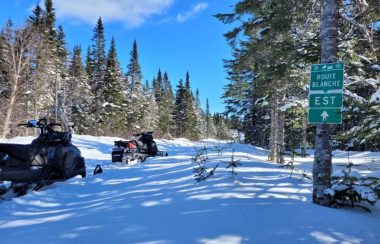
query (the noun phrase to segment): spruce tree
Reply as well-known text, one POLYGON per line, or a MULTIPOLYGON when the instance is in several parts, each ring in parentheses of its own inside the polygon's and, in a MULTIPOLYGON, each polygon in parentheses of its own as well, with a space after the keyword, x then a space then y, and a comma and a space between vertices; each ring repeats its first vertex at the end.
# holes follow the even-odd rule
POLYGON ((130 53, 130 59, 129 63, 127 67, 126 80, 128 82, 126 85, 127 89, 126 93, 127 97, 126 105, 127 107, 126 122, 128 131, 138 132, 143 128, 142 123, 144 115, 144 110, 147 105, 147 99, 144 93, 142 86, 142 78, 141 67, 139 63, 139 59, 137 41, 136 43, 136 39, 133 44, 132 50, 130 53))
POLYGON ((163 79, 161 69, 159 69, 157 73, 157 77, 153 80, 153 87, 154 95, 156 102, 158 105, 159 109, 161 109, 162 103, 162 99, 163 101, 165 94, 164 96, 163 89, 163 79))
POLYGON ((93 78, 91 81, 93 88, 94 94, 101 93, 103 87, 104 79, 106 67, 106 63, 105 40, 105 32, 103 24, 101 17, 98 20, 96 25, 93 30, 94 34, 92 40, 91 55, 93 78))
POLYGON ((67 84, 67 101, 68 113, 70 117, 69 120, 75 124, 75 132, 80 134, 87 133, 91 133, 90 128, 94 118, 90 110, 93 98, 89 84, 89 80, 84 66, 82 61, 81 50, 81 46, 74 46, 73 52, 70 64, 69 72, 69 76, 67 84))
MULTIPOLYGON (((161 84, 160 86, 161 94, 159 109, 159 117, 158 126, 162 134, 166 137, 170 138, 173 130, 174 120, 173 121, 174 101, 173 92, 172 88, 167 72, 165 72, 163 78, 158 78, 157 79, 156 84, 161 84), (159 82, 160 79, 163 81, 159 82)), ((161 75, 160 69, 157 77, 161 75)))
POLYGON ((198 123, 199 119, 197 115, 194 99, 193 101, 193 94, 191 90, 189 73, 187 71, 182 104, 182 106, 184 110, 184 118, 183 125, 184 129, 183 136, 189 139, 194 140, 199 140, 201 136, 201 130, 198 123))
POLYGON ((44 25, 43 20, 44 11, 43 10, 40 6, 38 2, 35 7, 32 11, 33 15, 29 16, 28 21, 38 32, 38 33, 43 34, 43 29, 44 25))
POLYGON ((198 89, 196 89, 195 100, 194 98, 195 109, 197 117, 197 123, 201 133, 201 137, 206 135, 205 134, 204 132, 205 130, 205 119, 204 113, 201 106, 202 106, 201 103, 200 94, 198 89))
POLYGON ((377 112, 379 100, 378 97, 379 92, 377 82, 379 75, 379 70, 378 65, 380 58, 380 29, 373 28, 373 20, 380 18, 380 14, 378 6, 374 1, 368 1, 367 3, 360 1, 343 1, 341 8, 343 13, 339 22, 340 37, 345 37, 340 39, 338 57, 343 60, 345 65, 345 89, 344 103, 345 111, 343 119, 343 125, 335 129, 339 131, 336 139, 339 144, 340 149, 349 148, 353 150, 377 150, 380 148, 379 137, 379 117, 377 112), (343 129, 344 133, 340 133, 343 129))
POLYGON ((165 97, 168 109, 170 114, 169 113, 170 117, 168 119, 170 127, 174 127, 174 122, 173 117, 174 109, 175 99, 171 82, 169 79, 168 73, 165 70, 163 78, 163 84, 165 93, 165 97))
POLYGON ((131 87, 132 91, 136 85, 136 87, 142 86, 141 85, 142 77, 142 75, 141 67, 139 63, 139 58, 137 41, 135 39, 134 41, 132 50, 130 54, 130 59, 129 63, 127 67, 127 74, 126 74, 129 80, 131 87))
POLYGON ((148 80, 147 79, 143 88, 144 91, 147 95, 149 91, 150 93, 150 85, 148 80))
POLYGON ((147 80, 143 90, 144 96, 142 101, 141 102, 144 106, 144 111, 141 123, 141 129, 145 131, 154 131, 158 128, 159 118, 159 110, 154 96, 153 91, 150 90, 149 83, 147 80))
POLYGON ((186 92, 182 79, 180 79, 176 89, 175 104, 174 118, 175 122, 175 136, 178 137, 184 137, 185 135, 185 108, 184 104, 185 96, 185 92, 186 92))
POLYGON ((87 50, 86 59, 85 65, 86 63, 85 69, 87 73, 87 77, 88 76, 90 81, 94 80, 93 79, 93 72, 94 60, 93 60, 91 55, 92 51, 91 50, 91 46, 88 46, 87 50))
POLYGON ((206 110, 204 116, 205 125, 204 128, 204 133, 206 138, 212 138, 216 136, 216 128, 215 128, 213 116, 211 115, 209 103, 208 98, 206 101, 206 110))
POLYGON ((57 74, 56 75, 56 86, 55 90, 56 94, 56 115, 60 120, 64 127, 67 128, 69 120, 69 115, 67 109, 67 81, 69 65, 68 62, 68 52, 65 46, 66 45, 65 36, 62 26, 59 25, 55 42, 56 44, 56 60, 55 66, 57 74))
POLYGON ((53 43, 55 41, 57 34, 55 26, 56 21, 55 10, 53 6, 53 1, 51 0, 45 0, 45 9, 46 13, 45 17, 46 35, 48 36, 48 40, 53 43))
POLYGON ((108 53, 107 59, 107 63, 104 81, 104 89, 101 95, 103 97, 104 101, 103 107, 101 113, 100 122, 105 133, 109 133, 115 135, 120 132, 125 128, 126 116, 125 103, 125 99, 123 91, 122 77, 122 73, 120 69, 120 65, 118 60, 117 55, 116 47, 114 38, 112 38, 111 43, 110 49, 108 53))
POLYGON ((223 140, 231 139, 231 137, 229 133, 228 120, 221 114, 214 114, 213 119, 215 125, 216 137, 223 140))
POLYGON ((227 86, 226 92, 224 96, 229 104, 228 112, 232 112, 234 116, 240 116, 246 124, 246 136, 254 143, 260 142, 263 129, 266 134, 264 142, 270 136, 269 140, 271 155, 271 159, 279 163, 283 162, 283 151, 285 139, 285 115, 287 111, 282 108, 288 103, 287 99, 297 96, 306 84, 307 79, 297 75, 299 69, 305 65, 305 58, 300 56, 297 51, 302 48, 297 45, 296 38, 302 36, 303 26, 308 19, 308 10, 313 7, 312 1, 299 2, 295 1, 266 1, 254 2, 245 0, 239 2, 235 5, 234 12, 230 14, 219 14, 215 16, 225 23, 231 23, 242 20, 243 23, 224 35, 233 50, 233 58, 225 62, 231 84, 227 86), (270 124, 268 120, 268 109, 270 109, 270 124), (295 35, 293 30, 298 28, 299 32, 295 35), (270 134, 266 129, 270 126, 270 134), (253 18, 242 17, 248 15, 253 18), (240 34, 244 35, 242 39, 240 34))
POLYGON ((98 20, 96 25, 93 30, 94 34, 92 39, 91 54, 87 59, 91 63, 87 65, 87 70, 92 72, 87 74, 91 77, 90 82, 91 88, 94 98, 91 111, 94 115, 95 121, 93 129, 95 133, 98 133, 99 126, 98 123, 101 123, 101 112, 103 105, 105 101, 102 95, 105 88, 104 80, 105 76, 106 68, 105 40, 105 36, 103 23, 101 17, 98 20))
POLYGON ((45 3, 45 10, 42 10, 38 4, 36 6, 33 11, 33 15, 29 17, 29 23, 32 25, 34 29, 32 47, 30 51, 30 59, 32 64, 30 67, 30 80, 29 89, 34 92, 26 94, 24 102, 26 113, 30 116, 37 118, 42 114, 46 117, 56 119, 58 120, 59 109, 62 104, 60 97, 63 80, 61 74, 67 73, 67 61, 66 59, 63 66, 57 50, 62 47, 61 52, 64 48, 64 39, 63 30, 61 30, 61 36, 57 37, 57 32, 55 26, 56 22, 55 15, 55 11, 53 7, 53 2, 48 0, 43 3, 45 3), (58 42, 60 38, 61 43, 58 42))
POLYGON ((173 102, 174 96, 172 86, 168 76, 168 74, 165 70, 163 78, 163 87, 165 88, 163 88, 165 92, 165 97, 166 95, 168 100, 173 102))

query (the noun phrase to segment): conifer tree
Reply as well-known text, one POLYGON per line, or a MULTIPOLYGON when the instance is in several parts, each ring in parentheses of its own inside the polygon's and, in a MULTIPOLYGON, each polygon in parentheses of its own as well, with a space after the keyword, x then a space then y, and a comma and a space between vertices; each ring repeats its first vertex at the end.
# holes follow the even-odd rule
POLYGON ((95 91, 95 95, 97 93, 101 93, 103 86, 106 67, 106 63, 105 40, 105 32, 103 24, 101 17, 100 16, 93 31, 94 33, 92 40, 91 53, 91 60, 93 63, 92 65, 93 79, 91 82, 93 87, 93 91, 95 91))
POLYGON ((87 73, 87 75, 90 81, 94 80, 93 79, 93 70, 94 62, 91 55, 92 51, 91 50, 91 46, 88 46, 86 56, 86 60, 85 65, 86 63, 85 69, 87 73))
POLYGON ((174 96, 172 86, 168 76, 168 74, 165 70, 163 78, 163 85, 165 93, 165 96, 167 96, 168 100, 173 101, 174 96))
POLYGON ((65 46, 67 44, 65 40, 65 35, 62 25, 58 26, 57 36, 56 40, 57 50, 58 59, 59 57, 60 61, 64 63, 67 62, 68 54, 68 52, 65 46))
POLYGON ((126 80, 128 82, 126 86, 127 88, 126 94, 127 96, 126 106, 127 112, 126 117, 127 131, 137 132, 142 129, 142 123, 144 115, 144 110, 147 105, 147 100, 144 93, 142 86, 142 78, 141 67, 139 63, 139 59, 137 41, 136 43, 136 39, 133 44, 132 50, 130 53, 130 59, 129 63, 127 67, 126 80))
MULTIPOLYGON (((29 89, 34 92, 28 93, 25 97, 24 104, 27 104, 25 108, 26 113, 30 116, 38 118, 42 113, 44 117, 58 119, 59 95, 61 86, 63 82, 60 73, 67 73, 67 66, 63 69, 60 69, 61 61, 58 52, 58 47, 62 47, 62 51, 64 48, 64 37, 63 30, 61 30, 61 36, 57 37, 57 32, 55 26, 55 11, 53 7, 53 2, 46 0, 45 3, 45 10, 42 10, 40 6, 37 4, 33 11, 33 15, 29 17, 29 22, 34 28, 34 37, 29 57, 30 57, 32 65, 30 66, 29 89), (58 40, 59 37, 61 42, 59 45, 58 40)), ((67 65, 67 61, 64 64, 67 65)))
POLYGON ((162 103, 163 98, 164 100, 163 85, 163 79, 161 69, 159 69, 157 75, 158 76, 154 79, 153 80, 153 87, 154 95, 156 102, 158 105, 159 109, 161 109, 162 103))
POLYGON ((185 135, 185 108, 184 104, 185 94, 186 91, 181 78, 177 86, 175 100, 175 109, 174 113, 175 119, 175 136, 178 137, 184 137, 185 135))
POLYGON ((198 123, 199 119, 197 115, 196 110, 195 104, 193 98, 193 96, 190 85, 190 77, 188 71, 186 74, 186 78, 183 97, 182 101, 182 105, 184 113, 184 119, 183 123, 184 129, 183 136, 187 138, 192 140, 196 140, 200 139, 201 135, 201 130, 198 123))
POLYGON ((90 128, 93 118, 90 110, 93 98, 89 84, 89 80, 84 66, 83 65, 81 54, 81 46, 75 46, 74 48, 69 70, 69 76, 67 84, 67 101, 68 113, 70 117, 68 121, 74 122, 75 126, 75 131, 80 134, 87 133, 91 133, 90 128))
POLYGON ((52 43, 54 43, 56 39, 57 34, 55 26, 56 21, 55 10, 53 6, 53 1, 51 0, 45 0, 45 12, 46 10, 45 19, 46 34, 48 38, 48 40, 52 43))
POLYGON ((135 39, 134 41, 132 50, 130 54, 130 59, 129 63, 127 67, 127 74, 126 74, 129 80, 131 88, 132 91, 136 85, 136 87, 137 87, 141 86, 142 76, 141 67, 139 63, 139 58, 137 41, 135 39))
POLYGON ((44 25, 43 20, 43 16, 44 12, 40 6, 38 2, 35 7, 32 11, 33 15, 29 16, 28 21, 38 32, 38 33, 43 34, 43 29, 44 25))
POLYGON ((114 38, 112 38, 111 43, 110 49, 108 53, 107 60, 107 64, 105 74, 104 83, 104 89, 101 95, 103 97, 104 101, 103 107, 101 111, 101 117, 100 121, 104 132, 109 133, 116 135, 124 129, 125 124, 126 120, 125 99, 123 91, 122 77, 122 73, 120 69, 120 65, 118 60, 117 55, 116 47, 114 38))
POLYGON ((205 116, 201 106, 201 102, 199 90, 197 88, 196 90, 194 102, 197 119, 197 123, 198 127, 199 128, 201 133, 201 137, 204 136, 205 136, 205 116))
POLYGON ((103 92, 105 88, 104 80, 105 76, 106 68, 105 40, 105 33, 103 23, 101 17, 98 20, 96 25, 93 30, 94 34, 92 39, 91 54, 87 57, 87 61, 91 63, 87 65, 87 70, 92 72, 87 74, 90 78, 90 84, 91 88, 94 98, 91 111, 94 115, 94 127, 93 129, 95 133, 98 133, 99 126, 98 123, 101 123, 101 111, 103 107, 104 102, 104 97, 102 97, 103 92))
POLYGON ((165 97, 167 104, 167 106, 171 115, 170 119, 169 117, 170 126, 173 127, 174 123, 173 119, 173 115, 175 99, 171 82, 169 79, 168 73, 165 70, 163 78, 163 84, 165 93, 165 97))
POLYGON ((216 136, 216 129, 214 125, 214 121, 213 117, 210 112, 210 108, 208 98, 206 101, 206 110, 204 116, 204 125, 205 123, 204 130, 204 134, 206 138, 212 138, 216 136))
MULTIPOLYGON (((167 72, 165 72, 163 78, 161 78, 162 82, 159 82, 160 78, 157 78, 156 84, 162 83, 160 88, 161 92, 161 96, 159 110, 159 117, 158 126, 160 130, 165 137, 171 137, 171 133, 173 130, 174 121, 173 120, 174 100, 172 87, 168 76, 167 72)), ((157 77, 159 77, 161 73, 160 69, 157 77)))
POLYGON ((340 33, 339 37, 344 36, 339 43, 339 57, 344 61, 345 67, 345 80, 344 103, 345 111, 343 119, 344 125, 336 129, 340 132, 343 128, 344 133, 338 133, 337 138, 341 149, 348 147, 353 150, 378 150, 380 147, 378 129, 379 131, 379 117, 377 112, 379 99, 379 92, 377 83, 380 68, 378 64, 380 59, 380 28, 372 28, 376 25, 372 21, 380 19, 379 5, 372 1, 343 1, 342 6, 339 24, 340 33))
POLYGON ((147 79, 143 88, 144 91, 147 95, 149 91, 150 93, 150 87, 149 82, 147 79))
POLYGON ((266 1, 254 2, 246 0, 236 3, 233 14, 219 14, 215 16, 225 23, 232 23, 247 15, 252 15, 252 18, 243 18, 243 24, 238 26, 224 35, 233 50, 233 59, 226 61, 226 67, 229 71, 229 78, 232 82, 225 95, 231 105, 230 110, 238 116, 242 116, 246 122, 254 126, 245 125, 247 129, 251 128, 248 134, 254 138, 262 133, 256 125, 268 127, 268 123, 264 121, 269 114, 263 111, 270 109, 270 144, 271 159, 279 163, 283 163, 283 157, 285 122, 285 114, 284 105, 288 103, 287 99, 292 97, 304 87, 306 79, 300 79, 296 74, 299 67, 304 66, 305 60, 300 61, 301 59, 297 52, 300 48, 296 46, 295 35, 293 30, 298 27, 300 31, 296 34, 301 35, 303 29, 301 26, 307 22, 309 9, 314 7, 312 1, 298 2, 300 1, 266 1), (240 34, 246 35, 240 42, 240 34))
POLYGON ((145 105, 144 112, 141 123, 141 129, 145 131, 152 131, 156 130, 158 126, 159 112, 158 106, 155 99, 154 95, 149 86, 149 82, 147 80, 143 90, 144 94, 144 100, 140 102, 145 105))
POLYGON ((228 120, 222 115, 220 114, 214 114, 213 119, 215 125, 216 135, 217 138, 220 139, 226 140, 227 139, 231 139, 231 137, 229 134, 228 120))
POLYGON ((66 45, 65 36, 62 26, 59 26, 58 29, 55 42, 56 46, 56 55, 55 66, 56 72, 55 89, 56 97, 55 95, 56 111, 55 113, 57 118, 59 118, 64 127, 67 128, 69 120, 69 115, 67 111, 67 81, 69 64, 68 63, 68 52, 65 46, 66 45))

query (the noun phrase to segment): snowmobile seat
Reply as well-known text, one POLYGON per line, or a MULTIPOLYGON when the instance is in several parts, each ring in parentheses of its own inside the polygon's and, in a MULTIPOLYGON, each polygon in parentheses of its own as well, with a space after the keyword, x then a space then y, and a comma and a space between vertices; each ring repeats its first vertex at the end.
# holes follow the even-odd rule
MULTIPOLYGON (((29 146, 31 145, 15 144, 1 144, 0 147, 0 153, 5 153, 16 159, 23 161, 30 161, 33 157, 34 154, 32 148, 29 146)), ((1 161, 1 157, 0 159, 1 161)))
POLYGON ((126 148, 133 149, 137 148, 136 147, 137 142, 134 140, 125 141, 119 140, 121 141, 115 141, 114 143, 115 147, 126 148))
POLYGON ((118 140, 120 141, 114 141, 114 146, 117 147, 126 147, 127 144, 126 141, 118 140))
POLYGON ((58 142, 58 143, 62 142, 67 144, 71 142, 72 135, 70 134, 72 133, 64 132, 53 131, 49 136, 49 142, 51 143, 58 142))

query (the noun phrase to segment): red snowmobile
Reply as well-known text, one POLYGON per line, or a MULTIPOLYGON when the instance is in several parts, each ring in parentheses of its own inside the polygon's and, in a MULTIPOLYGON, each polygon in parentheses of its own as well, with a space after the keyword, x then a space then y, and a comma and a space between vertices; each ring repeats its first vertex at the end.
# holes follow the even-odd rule
POLYGON ((129 163, 133 161, 138 162, 136 163, 143 162, 149 157, 160 156, 168 156, 168 153, 165 151, 159 151, 157 147, 156 143, 153 138, 153 132, 144 132, 142 133, 134 134, 132 140, 120 140, 114 142, 114 147, 112 151, 112 162, 116 162, 129 163))

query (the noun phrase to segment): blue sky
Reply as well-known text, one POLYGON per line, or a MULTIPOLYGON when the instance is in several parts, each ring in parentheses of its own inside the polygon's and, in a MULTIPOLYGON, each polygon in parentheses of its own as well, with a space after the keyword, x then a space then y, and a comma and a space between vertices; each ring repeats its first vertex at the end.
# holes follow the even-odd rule
MULTIPOLYGON (((124 71, 129 59, 129 55, 134 39, 137 40, 144 79, 152 80, 160 67, 162 71, 167 71, 174 88, 180 78, 184 79, 186 71, 189 70, 192 89, 199 88, 203 107, 208 97, 212 112, 223 112, 224 108, 223 102, 220 98, 223 93, 223 88, 227 83, 225 71, 223 65, 222 58, 230 58, 230 50, 222 35, 232 27, 223 24, 213 17, 212 14, 230 12, 236 0, 142 0, 53 0, 57 15, 57 24, 62 25, 65 32, 69 50, 76 44, 80 44, 85 51, 90 43, 97 18, 101 15, 104 22, 107 42, 107 48, 112 36, 115 37, 119 58, 124 71)), ((0 0, 1 5, 0 14, 0 24, 3 26, 8 18, 12 19, 16 25, 21 25, 26 18, 31 14, 31 10, 36 4, 38 0, 0 0)), ((41 0, 41 5, 45 2, 41 0)))

